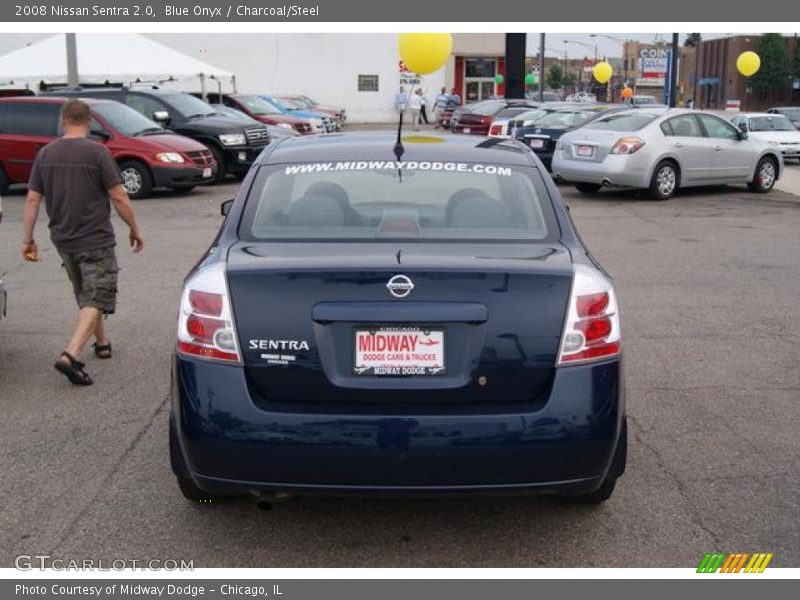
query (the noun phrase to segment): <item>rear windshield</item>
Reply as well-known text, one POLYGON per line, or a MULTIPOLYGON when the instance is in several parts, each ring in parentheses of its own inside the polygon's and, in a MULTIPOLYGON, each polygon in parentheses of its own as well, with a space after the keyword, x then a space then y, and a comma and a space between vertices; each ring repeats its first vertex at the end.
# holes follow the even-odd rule
POLYGON ((781 131, 795 131, 795 128, 786 116, 780 115, 774 115, 776 116, 751 117, 749 126, 751 131, 756 132, 781 131))
POLYGON ((504 103, 495 101, 487 101, 483 102, 477 103, 467 108, 467 111, 482 116, 492 116, 504 107, 504 103))
POLYGON ((574 111, 554 111, 538 119, 536 125, 549 126, 560 125, 570 127, 582 124, 591 118, 596 116, 597 112, 588 110, 578 110, 574 111))
POLYGON ((614 131, 635 131, 644 127, 656 119, 658 115, 654 114, 635 114, 622 113, 611 115, 592 122, 586 125, 586 129, 594 129, 614 131))
POLYGON ((534 169, 491 164, 436 162, 359 161, 355 162, 309 163, 261 167, 249 194, 239 237, 254 240, 342 241, 387 240, 442 241, 486 241, 549 240, 558 238, 552 205, 539 173, 534 169))

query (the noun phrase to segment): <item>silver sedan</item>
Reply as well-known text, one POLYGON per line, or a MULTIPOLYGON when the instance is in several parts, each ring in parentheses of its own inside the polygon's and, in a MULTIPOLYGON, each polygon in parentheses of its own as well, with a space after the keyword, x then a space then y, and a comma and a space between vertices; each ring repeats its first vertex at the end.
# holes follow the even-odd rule
POLYGON ((750 138, 727 121, 711 113, 677 109, 633 109, 604 117, 561 137, 553 159, 553 173, 555 178, 573 182, 579 191, 592 194, 604 186, 649 189, 652 197, 661 200, 671 197, 678 188, 735 183, 746 183, 753 192, 769 193, 783 170, 783 158, 770 143, 750 138))

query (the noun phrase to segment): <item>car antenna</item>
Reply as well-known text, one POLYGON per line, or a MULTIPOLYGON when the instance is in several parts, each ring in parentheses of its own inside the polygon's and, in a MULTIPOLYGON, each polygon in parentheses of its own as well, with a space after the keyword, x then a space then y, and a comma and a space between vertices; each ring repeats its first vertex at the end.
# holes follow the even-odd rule
POLYGON ((401 168, 399 164, 404 153, 404 147, 402 141, 402 135, 403 115, 404 111, 400 111, 396 143, 394 147, 394 152, 398 165, 398 176, 401 183, 402 183, 402 172, 401 168))

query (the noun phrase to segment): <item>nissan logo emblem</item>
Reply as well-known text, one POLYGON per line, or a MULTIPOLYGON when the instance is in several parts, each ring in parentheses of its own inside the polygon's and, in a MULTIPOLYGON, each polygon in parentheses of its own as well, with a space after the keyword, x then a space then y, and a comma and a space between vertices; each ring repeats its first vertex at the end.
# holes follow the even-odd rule
POLYGON ((403 298, 409 295, 414 288, 414 285, 410 278, 404 275, 395 275, 390 279, 386 285, 386 287, 393 296, 397 298, 403 298))

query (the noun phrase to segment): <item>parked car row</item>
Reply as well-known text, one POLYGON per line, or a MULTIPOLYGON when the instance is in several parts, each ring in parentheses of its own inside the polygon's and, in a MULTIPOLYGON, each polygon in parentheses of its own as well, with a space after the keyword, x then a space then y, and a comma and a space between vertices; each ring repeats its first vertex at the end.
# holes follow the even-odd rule
POLYGON ((228 175, 242 179, 258 155, 273 139, 331 132, 341 128, 346 120, 345 111, 334 107, 323 107, 304 97, 283 97, 246 94, 207 94, 216 105, 209 104, 196 95, 150 86, 107 88, 69 88, 46 92, 38 96, 14 96, 0 99, 0 193, 4 193, 9 185, 26 183, 38 150, 61 134, 60 109, 68 99, 79 97, 91 105, 93 117, 91 136, 108 147, 121 169, 128 194, 135 199, 146 198, 156 187, 187 191, 198 185, 223 182, 228 175), (298 108, 301 104, 320 107, 312 110, 298 108))

